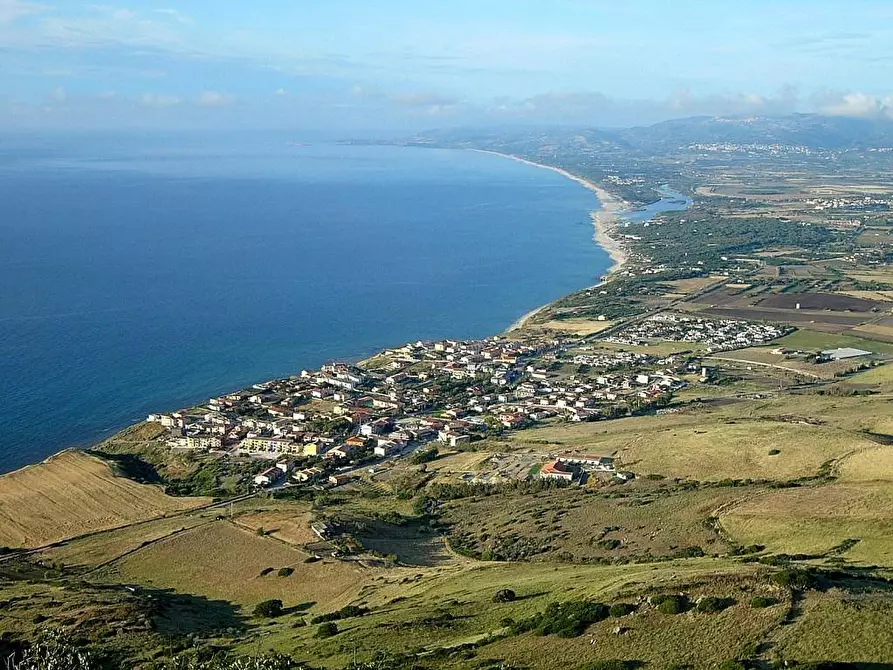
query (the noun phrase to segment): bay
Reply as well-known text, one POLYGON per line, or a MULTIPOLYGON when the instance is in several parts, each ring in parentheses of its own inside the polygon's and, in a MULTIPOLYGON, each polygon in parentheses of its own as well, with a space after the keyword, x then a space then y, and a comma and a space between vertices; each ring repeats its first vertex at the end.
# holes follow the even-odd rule
POLYGON ((495 156, 467 151, 296 143, 287 137, 171 136, 143 137, 86 136, 3 138, 0 142, 0 472, 18 468, 68 446, 90 444, 155 411, 172 410, 257 381, 289 375, 334 359, 358 359, 385 347, 417 339, 476 338, 498 333, 527 311, 598 280, 611 262, 594 242, 589 212, 599 206, 592 192, 557 174, 495 156))

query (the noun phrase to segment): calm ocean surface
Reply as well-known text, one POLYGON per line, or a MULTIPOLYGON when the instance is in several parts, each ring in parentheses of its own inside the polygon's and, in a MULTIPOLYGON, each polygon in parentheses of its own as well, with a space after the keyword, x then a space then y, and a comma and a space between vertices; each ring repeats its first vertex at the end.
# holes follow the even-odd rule
POLYGON ((297 372, 337 358, 357 358, 413 339, 481 337, 500 332, 528 310, 596 281, 611 262, 595 243, 588 213, 599 205, 592 192, 554 173, 490 155, 448 150, 326 145, 292 146, 286 137, 249 140, 158 138, 144 141, 85 137, 0 140, 0 472, 38 460, 64 447, 94 442, 154 411, 171 410, 253 382, 297 372))

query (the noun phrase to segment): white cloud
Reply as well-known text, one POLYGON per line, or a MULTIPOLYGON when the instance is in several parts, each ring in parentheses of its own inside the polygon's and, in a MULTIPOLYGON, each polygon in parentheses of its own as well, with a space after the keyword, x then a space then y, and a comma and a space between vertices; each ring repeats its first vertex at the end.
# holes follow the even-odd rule
POLYGON ((221 107, 229 105, 233 102, 233 98, 226 94, 215 91, 204 91, 198 99, 197 104, 204 107, 221 107))
POLYGON ((140 105, 145 107, 162 108, 172 107, 180 104, 181 101, 178 97, 174 96, 146 93, 141 96, 139 100, 140 105))
POLYGON ((287 90, 283 88, 280 88, 274 92, 274 95, 279 96, 284 96, 288 94, 287 90))
POLYGON ((840 116, 875 119, 893 119, 893 94, 881 97, 861 92, 850 92, 835 99, 825 100, 824 104, 821 109, 823 113, 835 116, 840 116))
POLYGON ((67 100, 67 94, 64 88, 60 86, 55 89, 52 95, 53 100, 59 102, 63 102, 67 100))

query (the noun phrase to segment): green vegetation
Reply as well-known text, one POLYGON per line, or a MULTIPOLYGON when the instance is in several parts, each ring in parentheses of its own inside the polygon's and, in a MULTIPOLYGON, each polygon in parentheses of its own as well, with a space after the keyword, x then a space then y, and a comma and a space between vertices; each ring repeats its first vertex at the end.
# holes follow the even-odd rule
POLYGON ((280 616, 283 614, 283 602, 278 599, 269 599, 258 604, 254 609, 254 615, 261 617, 272 618, 280 616))

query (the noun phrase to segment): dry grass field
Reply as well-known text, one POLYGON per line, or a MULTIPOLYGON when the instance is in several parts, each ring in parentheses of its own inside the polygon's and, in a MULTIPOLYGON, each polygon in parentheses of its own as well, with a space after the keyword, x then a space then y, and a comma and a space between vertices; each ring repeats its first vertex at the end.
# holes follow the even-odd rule
POLYGON ((308 563, 304 562, 308 555, 278 540, 242 529, 227 521, 217 521, 173 536, 133 553, 104 569, 106 578, 117 583, 140 583, 231 602, 250 607, 267 598, 281 598, 287 607, 314 600, 327 608, 341 607, 356 597, 363 582, 371 573, 347 563, 331 559, 308 563), (293 567, 294 573, 287 577, 279 577, 275 572, 282 567, 293 567), (266 568, 274 568, 272 573, 260 576, 266 568))
POLYGON ((164 518, 75 539, 42 551, 40 555, 43 559, 61 563, 70 567, 92 568, 114 560, 125 554, 136 550, 148 544, 182 531, 207 523, 212 520, 217 511, 211 510, 204 514, 185 515, 174 518, 164 518))
POLYGON ((611 321, 601 321, 592 319, 578 318, 559 320, 555 319, 539 323, 533 323, 525 324, 526 329, 550 330, 559 331, 574 335, 584 336, 600 332, 612 326, 615 323, 611 321))
POLYGON ((267 535, 282 541, 299 547, 318 540, 318 538, 311 529, 312 515, 307 509, 305 505, 296 505, 288 507, 282 506, 270 509, 254 510, 236 516, 234 521, 237 525, 255 533, 262 529, 267 535))
POLYGON ((193 508, 210 502, 203 498, 176 498, 165 495, 160 487, 141 484, 116 475, 108 464, 97 458, 79 451, 65 451, 41 463, 0 477, 0 546, 34 548, 91 532, 113 528, 193 508))

